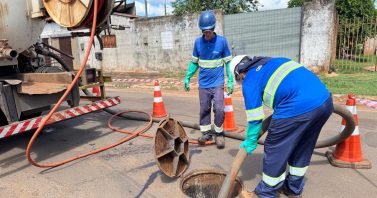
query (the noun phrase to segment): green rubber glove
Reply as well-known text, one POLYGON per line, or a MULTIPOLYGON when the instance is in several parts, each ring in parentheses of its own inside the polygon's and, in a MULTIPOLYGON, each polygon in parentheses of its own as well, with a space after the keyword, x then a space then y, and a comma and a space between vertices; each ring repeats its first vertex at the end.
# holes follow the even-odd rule
POLYGON ((234 89, 234 83, 233 79, 234 81, 232 74, 231 76, 230 66, 230 62, 227 62, 226 65, 226 69, 228 81, 227 84, 226 91, 228 95, 233 93, 234 89))
POLYGON ((190 78, 195 74, 199 67, 200 66, 196 63, 193 63, 191 60, 186 74, 186 75, 184 79, 184 90, 186 91, 190 91, 190 78))
POLYGON ((256 149, 257 145, 258 138, 259 132, 261 129, 262 124, 261 123, 256 125, 251 125, 249 124, 247 129, 246 136, 246 140, 245 140, 240 144, 240 148, 245 148, 245 149, 249 155, 250 154, 256 149))

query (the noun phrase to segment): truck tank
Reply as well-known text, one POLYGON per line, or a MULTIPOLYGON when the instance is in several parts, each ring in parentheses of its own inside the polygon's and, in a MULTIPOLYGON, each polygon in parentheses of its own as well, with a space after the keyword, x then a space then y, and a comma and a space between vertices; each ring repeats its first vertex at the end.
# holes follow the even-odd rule
POLYGON ((38 41, 38 38, 42 31, 46 22, 43 18, 43 14, 40 10, 41 5, 40 1, 30 0, 1 0, 0 3, 0 66, 6 66, 10 64, 14 64, 18 61, 16 58, 18 54, 23 52, 38 41))

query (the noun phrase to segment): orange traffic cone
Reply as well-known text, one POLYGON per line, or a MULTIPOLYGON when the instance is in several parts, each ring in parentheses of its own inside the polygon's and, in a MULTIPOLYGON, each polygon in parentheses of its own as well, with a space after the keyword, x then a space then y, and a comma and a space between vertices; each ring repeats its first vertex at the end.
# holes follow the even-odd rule
POLYGON ((155 81, 154 94, 153 112, 152 116, 156 118, 166 117, 167 115, 162 97, 161 91, 158 80, 155 81))
POLYGON ((242 132, 243 130, 243 128, 237 127, 235 121, 233 108, 231 96, 227 94, 225 90, 224 91, 224 97, 225 107, 224 112, 225 110, 225 117, 223 127, 225 132, 242 132))
MULTIPOLYGON (((358 118, 356 108, 356 100, 354 94, 349 94, 346 104, 347 108, 354 116, 355 121, 356 125, 353 134, 349 137, 343 142, 339 143, 336 147, 335 151, 333 153, 329 151, 326 154, 327 157, 330 163, 334 166, 345 168, 365 169, 369 169, 372 167, 370 162, 364 158, 362 153, 359 129, 358 123, 358 118)), ((343 118, 341 125, 341 132, 345 127, 346 121, 343 118)))
POLYGON ((101 95, 100 90, 98 86, 94 86, 93 88, 92 86, 92 91, 93 95, 98 96, 100 96, 101 95))

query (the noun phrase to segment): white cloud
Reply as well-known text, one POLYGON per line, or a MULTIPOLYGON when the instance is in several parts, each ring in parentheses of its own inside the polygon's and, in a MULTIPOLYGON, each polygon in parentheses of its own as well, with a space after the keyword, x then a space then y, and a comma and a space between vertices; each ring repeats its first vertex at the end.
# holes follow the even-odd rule
MULTIPOLYGON (((163 0, 156 0, 154 1, 149 1, 147 2, 148 16, 161 16, 165 15, 164 3, 165 1, 163 0)), ((135 1, 136 11, 138 16, 145 16, 145 5, 143 0, 141 1, 135 1)), ((171 14, 173 10, 173 9, 169 2, 174 1, 172 0, 168 0, 165 2, 167 2, 166 8, 167 10, 167 14, 171 14)))
POLYGON ((260 4, 264 5, 262 6, 264 7, 259 7, 259 9, 260 11, 267 10, 280 9, 289 7, 288 6, 288 1, 290 0, 259 0, 260 4))

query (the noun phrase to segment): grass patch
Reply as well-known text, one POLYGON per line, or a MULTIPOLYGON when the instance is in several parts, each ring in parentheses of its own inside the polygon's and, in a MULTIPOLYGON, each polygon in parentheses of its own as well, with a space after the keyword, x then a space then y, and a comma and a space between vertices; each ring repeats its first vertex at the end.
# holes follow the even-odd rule
POLYGON ((375 66, 377 63, 377 56, 375 55, 367 55, 369 56, 361 55, 357 55, 359 56, 355 56, 348 58, 350 59, 337 59, 332 62, 332 63, 336 68, 336 72, 338 73, 349 74, 357 72, 368 72, 366 68, 375 66))
POLYGON ((337 94, 344 94, 353 93, 357 95, 377 96, 377 73, 368 72, 368 73, 345 74, 339 74, 339 76, 332 77, 328 77, 324 75, 320 75, 321 81, 325 83, 327 87, 332 93, 337 94))

